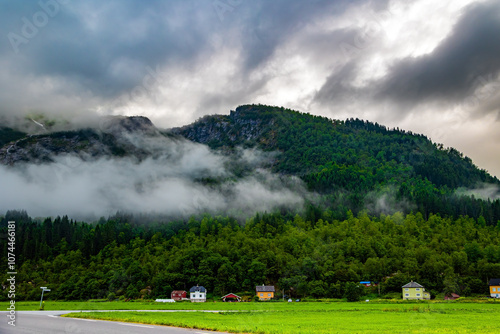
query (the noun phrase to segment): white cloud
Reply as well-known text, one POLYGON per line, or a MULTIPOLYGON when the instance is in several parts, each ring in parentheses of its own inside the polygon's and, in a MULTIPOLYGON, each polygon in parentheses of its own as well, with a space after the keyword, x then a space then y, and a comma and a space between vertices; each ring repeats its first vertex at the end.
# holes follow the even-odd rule
MULTIPOLYGON (((136 213, 152 213, 175 217, 188 217, 193 214, 212 213, 232 214, 240 218, 246 218, 258 211, 271 211, 276 208, 284 207, 293 208, 301 207, 306 193, 300 180, 288 177, 281 177, 259 170, 236 181, 229 168, 227 158, 210 152, 206 146, 182 141, 177 142, 164 143, 164 153, 156 158, 149 158, 139 162, 134 159, 104 159, 85 161, 73 156, 57 156, 54 163, 37 165, 32 164, 26 165, 18 164, 14 167, 0 166, 0 184, 9 191, 3 191, 0 195, 0 213, 12 209, 26 209, 31 216, 45 216, 68 215, 75 218, 92 219, 102 216, 112 215, 118 211, 136 213), (220 184, 216 186, 199 182, 204 178, 218 179, 220 184)), ((270 154, 254 150, 247 151, 241 150, 241 163, 257 166, 269 159, 270 154)), ((155 144, 142 142, 140 146, 149 149, 154 148, 155 144)))

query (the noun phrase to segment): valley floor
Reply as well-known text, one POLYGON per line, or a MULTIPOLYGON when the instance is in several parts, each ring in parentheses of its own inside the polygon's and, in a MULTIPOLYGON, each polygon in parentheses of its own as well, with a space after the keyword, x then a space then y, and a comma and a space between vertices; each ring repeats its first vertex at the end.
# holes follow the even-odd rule
MULTIPOLYGON (((205 303, 204 309, 222 309, 227 310, 215 313, 199 312, 152 312, 140 311, 114 312, 82 312, 63 315, 67 317, 87 318, 173 326, 238 333, 277 333, 281 334, 294 333, 449 333, 500 333, 500 303, 400 303, 368 302, 348 303, 344 302, 324 303, 307 303, 243 303, 239 304, 205 303)), ((201 310, 201 307, 195 306, 191 308, 201 310)))

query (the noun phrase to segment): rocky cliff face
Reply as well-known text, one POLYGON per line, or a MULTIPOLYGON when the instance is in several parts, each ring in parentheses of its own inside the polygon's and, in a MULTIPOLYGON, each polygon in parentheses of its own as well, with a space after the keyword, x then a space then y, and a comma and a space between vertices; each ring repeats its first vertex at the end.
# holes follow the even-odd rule
POLYGON ((218 147, 224 145, 228 145, 232 146, 245 144, 247 146, 252 146, 258 142, 265 143, 272 135, 271 131, 275 121, 274 119, 269 119, 267 123, 263 118, 255 117, 254 110, 249 108, 245 109, 239 109, 231 111, 229 116, 221 115, 217 115, 205 116, 194 123, 180 128, 175 128, 171 130, 173 133, 178 134, 192 141, 208 145, 212 147, 218 147))
POLYGON ((105 117, 101 120, 100 125, 100 130, 104 133, 108 133, 118 137, 124 134, 136 134, 148 136, 156 136, 161 135, 159 131, 147 117, 139 116, 126 117, 120 116, 113 116, 109 117, 105 117))
POLYGON ((53 132, 33 135, 23 134, 18 135, 2 142, 0 148, 0 164, 11 165, 22 162, 37 163, 52 162, 58 156, 70 155, 79 157, 84 160, 88 160, 106 156, 113 156, 117 157, 132 156, 142 159, 151 156, 155 156, 168 149, 168 139, 164 135, 174 140, 181 138, 208 145, 213 148, 220 148, 240 146, 251 147, 258 144, 262 147, 273 147, 275 133, 273 128, 276 120, 272 117, 262 117, 261 111, 253 106, 239 107, 228 115, 217 115, 205 116, 194 123, 183 127, 167 130, 162 134, 148 118, 139 116, 129 117, 115 116, 102 118, 97 127, 72 131, 53 132))
POLYGON ((65 155, 75 155, 85 160, 105 156, 120 156, 133 155, 140 158, 150 154, 149 147, 146 143, 152 138, 161 137, 160 132, 147 117, 109 117, 103 118, 98 129, 85 129, 74 131, 57 132, 37 135, 29 135, 6 144, 0 148, 0 164, 11 165, 21 162, 40 163, 53 161, 55 157, 65 155))
POLYGON ((75 154, 81 156, 94 156, 111 153, 106 146, 96 132, 92 130, 82 130, 73 132, 64 132, 42 135, 31 135, 13 142, 9 143, 0 149, 0 163, 8 165, 12 165, 19 162, 31 162, 36 163, 49 162, 53 161, 54 156, 66 154, 75 154))

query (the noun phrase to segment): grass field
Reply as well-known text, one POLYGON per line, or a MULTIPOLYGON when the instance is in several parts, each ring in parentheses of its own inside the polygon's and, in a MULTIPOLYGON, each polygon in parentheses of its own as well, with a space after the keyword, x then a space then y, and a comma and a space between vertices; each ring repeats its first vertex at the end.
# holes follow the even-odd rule
MULTIPOLYGON (((337 308, 352 305, 343 300, 335 299, 331 299, 320 302, 303 302, 290 304, 286 302, 266 302, 232 303, 213 302, 199 303, 184 302, 168 303, 160 303, 152 301, 59 301, 44 300, 45 310, 49 311, 58 310, 234 310, 249 311, 256 310, 271 311, 288 310, 291 304, 301 308, 328 308, 333 307, 337 308)), ((480 305, 495 305, 500 309, 500 299, 474 299, 462 298, 456 301, 445 301, 441 300, 425 301, 404 301, 401 299, 385 300, 383 299, 373 300, 368 303, 362 302, 354 304, 360 307, 374 305, 440 305, 457 304, 480 305)), ((39 310, 40 301, 20 301, 15 303, 17 311, 30 311, 39 310)), ((8 301, 0 302, 0 309, 6 309, 9 305, 8 301)))
MULTIPOLYGON (((239 310, 240 312, 205 313, 201 312, 178 313, 148 312, 109 312, 73 313, 68 317, 88 318, 187 327, 208 330, 217 330, 238 333, 277 333, 281 334, 294 333, 455 333, 500 333, 500 303, 367 303, 351 303, 340 302, 336 303, 243 303, 239 304, 207 303, 202 304, 204 309, 239 310)), ((192 308, 199 308, 194 304, 192 308)))

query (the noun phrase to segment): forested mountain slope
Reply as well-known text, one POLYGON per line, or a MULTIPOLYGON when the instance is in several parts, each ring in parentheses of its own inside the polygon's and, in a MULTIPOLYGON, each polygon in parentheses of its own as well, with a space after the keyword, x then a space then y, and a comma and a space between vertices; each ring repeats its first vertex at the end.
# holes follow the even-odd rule
POLYGON ((13 142, 26 136, 26 134, 22 132, 6 127, 4 127, 0 126, 0 147, 8 143, 13 142))
MULTIPOLYGON (((460 215, 483 216, 489 224, 495 224, 500 218, 500 202, 494 200, 500 193, 495 193, 491 199, 456 196, 457 189, 480 189, 486 185, 499 187, 500 181, 474 165, 471 159, 456 150, 432 142, 425 136, 397 129, 389 129, 381 125, 357 119, 342 121, 302 113, 284 108, 259 105, 244 105, 231 112, 229 116, 217 115, 203 117, 192 124, 172 131, 194 141, 208 145, 213 148, 228 151, 235 147, 258 147, 264 150, 281 152, 271 169, 275 172, 298 175, 306 182, 310 190, 323 194, 324 203, 337 209, 339 216, 348 209, 355 211, 376 207, 382 197, 394 208, 405 211, 418 210, 426 216, 432 212, 456 216, 460 215), (408 205, 397 205, 404 202, 408 205)), ((463 190, 460 194, 474 194, 463 190)))

